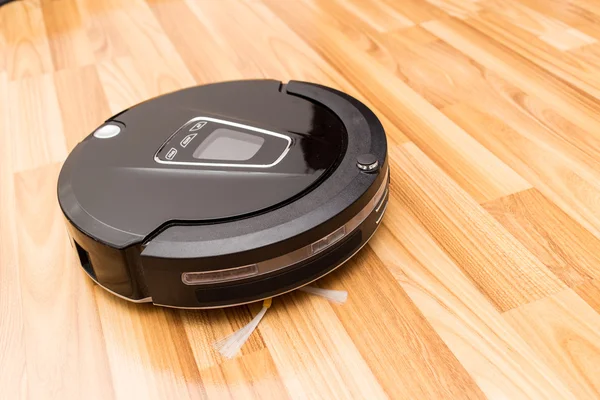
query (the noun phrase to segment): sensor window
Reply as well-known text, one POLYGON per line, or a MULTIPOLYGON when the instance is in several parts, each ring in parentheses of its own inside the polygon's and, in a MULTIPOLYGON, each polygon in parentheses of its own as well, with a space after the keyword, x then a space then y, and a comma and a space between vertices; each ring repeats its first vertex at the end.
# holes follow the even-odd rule
POLYGON ((226 128, 217 128, 202 142, 194 152, 193 157, 197 159, 210 160, 246 161, 252 158, 259 150, 262 146, 265 140, 263 137, 226 128))

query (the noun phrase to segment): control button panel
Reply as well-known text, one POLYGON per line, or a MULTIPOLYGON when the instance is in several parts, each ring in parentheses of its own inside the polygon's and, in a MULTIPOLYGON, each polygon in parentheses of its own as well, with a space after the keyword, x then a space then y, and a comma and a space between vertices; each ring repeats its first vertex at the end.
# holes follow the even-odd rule
POLYGON ((187 122, 172 135, 158 150, 154 158, 156 162, 166 164, 225 167, 266 168, 276 165, 283 159, 292 145, 292 139, 287 135, 251 126, 214 118, 204 117, 197 117, 187 122))
POLYGON ((171 148, 167 153, 165 156, 165 159, 168 160, 172 160, 174 159, 176 155, 178 150, 175 148, 171 148))
POLYGON ((192 134, 188 134, 188 135, 184 137, 180 143, 181 147, 185 148, 197 135, 198 134, 194 133, 192 134))

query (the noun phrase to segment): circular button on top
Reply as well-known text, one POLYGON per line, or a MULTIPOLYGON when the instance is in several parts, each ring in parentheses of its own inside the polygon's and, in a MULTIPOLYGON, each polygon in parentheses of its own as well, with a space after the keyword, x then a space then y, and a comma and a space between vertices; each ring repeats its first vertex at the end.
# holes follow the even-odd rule
POLYGON ((372 154, 362 154, 357 157, 357 167, 363 171, 368 172, 374 171, 378 168, 379 164, 376 156, 372 154))
POLYGON ((104 139, 115 137, 117 135, 121 132, 121 128, 119 126, 111 124, 107 124, 97 129, 93 134, 93 136, 97 138, 104 139))

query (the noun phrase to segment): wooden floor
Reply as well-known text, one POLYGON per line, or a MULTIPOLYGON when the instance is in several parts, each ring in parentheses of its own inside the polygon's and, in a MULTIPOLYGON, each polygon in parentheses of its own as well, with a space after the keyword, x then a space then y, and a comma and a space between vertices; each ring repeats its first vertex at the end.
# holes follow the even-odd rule
POLYGON ((458 398, 599 399, 600 391, 600 0, 45 0, 16 1, 0 8, 0 398, 4 399, 321 398, 397 399, 458 398), (85 277, 70 246, 56 198, 56 177, 69 151, 107 117, 144 99, 193 85, 223 80, 262 77, 313 81, 345 90, 371 106, 387 128, 392 174, 390 203, 383 225, 370 243, 347 265, 319 282, 320 287, 348 290, 349 302, 340 306, 300 292, 278 298, 237 358, 225 361, 210 344, 247 323, 260 305, 210 311, 181 311, 128 303, 108 294, 85 277))

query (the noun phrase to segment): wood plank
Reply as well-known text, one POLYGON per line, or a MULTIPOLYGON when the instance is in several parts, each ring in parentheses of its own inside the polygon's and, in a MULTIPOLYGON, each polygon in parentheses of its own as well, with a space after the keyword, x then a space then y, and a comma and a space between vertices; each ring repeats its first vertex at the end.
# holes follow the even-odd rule
MULTIPOLYGON (((600 96, 600 81, 597 76, 599 69, 593 65, 565 50, 574 50, 574 48, 563 48, 557 49, 534 35, 509 22, 498 18, 496 14, 485 13, 466 21, 466 23, 502 44, 515 50, 515 52, 578 88, 597 97, 600 96)), ((559 33, 559 40, 566 41, 568 37, 559 33)), ((583 43, 578 48, 591 44, 596 40, 583 43)))
POLYGON ((600 16, 582 7, 579 1, 547 0, 519 0, 526 6, 538 12, 560 21, 569 26, 576 27, 581 24, 594 23, 600 22, 600 16))
POLYGON ((579 297, 572 290, 568 289, 548 297, 507 312, 503 316, 528 343, 531 347, 546 363, 552 367, 571 388, 577 399, 597 399, 600 395, 600 316, 579 297), (575 315, 571 310, 578 310, 575 315))
POLYGON ((481 8, 479 5, 479 0, 425 0, 429 3, 444 11, 446 13, 451 16, 462 19, 466 18, 473 14, 478 12, 481 8))
MULTIPOLYGON (((479 141, 535 185, 540 192, 559 207, 572 218, 596 236, 600 238, 600 215, 597 210, 597 193, 600 193, 600 187, 596 176, 597 167, 593 161, 589 167, 581 159, 587 158, 583 152, 575 156, 568 156, 572 149, 563 142, 563 146, 553 147, 548 142, 560 142, 549 135, 538 136, 535 130, 527 130, 526 126, 517 121, 517 131, 506 124, 514 122, 489 113, 478 106, 468 105, 455 105, 447 108, 443 111, 479 141)), ((581 149, 592 150, 592 146, 584 145, 581 149)))
POLYGON ((586 282, 574 288, 577 294, 593 308, 596 312, 600 314, 600 279, 595 279, 586 282))
POLYGON ((112 115, 108 103, 95 67, 91 65, 73 70, 63 70, 53 75, 59 101, 64 129, 64 134, 68 149, 70 150, 85 137, 112 115))
POLYGON ((393 53, 399 67, 397 73, 416 91, 440 109, 459 103, 467 103, 473 107, 484 109, 485 113, 493 115, 524 135, 533 138, 541 143, 538 148, 547 145, 569 156, 569 163, 585 174, 593 173, 600 156, 600 137, 597 133, 595 125, 577 125, 571 120, 571 116, 550 105, 543 99, 525 92, 494 72, 441 41, 428 39, 424 45, 405 46, 404 34, 400 32, 385 36, 385 46, 393 53), (467 80, 469 85, 463 85, 467 80))
MULTIPOLYGON (((257 396, 263 393, 266 383, 256 382, 257 377, 267 374, 273 378, 273 365, 264 357, 253 356, 266 348, 259 332, 252 335, 235 361, 227 361, 211 347, 214 342, 247 324, 253 318, 246 306, 222 310, 181 311, 144 304, 139 305, 125 302, 107 293, 98 286, 96 290, 103 327, 109 344, 107 348, 111 365, 119 365, 112 369, 115 390, 122 397, 142 393, 145 398, 159 398, 171 397, 175 392, 177 398, 212 398, 238 394, 257 396), (236 384, 236 389, 229 392, 227 384, 236 384), (251 372, 247 366, 259 359, 251 372)), ((285 391, 276 385, 269 385, 274 395, 278 394, 284 395, 285 391)))
POLYGON ((75 68, 91 64, 96 60, 89 44, 89 40, 86 34, 84 26, 76 3, 71 0, 54 0, 50 1, 42 1, 41 5, 50 51, 52 57, 55 71, 67 68, 75 68))
POLYGON ((503 312, 543 297, 565 288, 564 284, 554 275, 503 227, 488 214, 470 197, 463 191, 413 144, 407 144, 390 150, 393 174, 396 183, 390 191, 394 200, 406 205, 417 217, 439 244, 453 259, 494 305, 499 311, 503 312))
POLYGON ((596 42, 596 39, 547 15, 530 8, 523 4, 512 2, 505 0, 486 0, 484 3, 487 12, 493 13, 494 18, 499 24, 506 23, 513 25, 526 31, 559 50, 564 51, 569 50, 596 42))
MULTIPOLYGON (((190 343, 192 353, 195 363, 199 369, 204 370, 211 371, 211 367, 216 366, 226 361, 214 348, 213 345, 216 341, 227 336, 241 328, 251 321, 254 315, 250 311, 249 306, 240 306, 219 310, 210 310, 182 312, 181 314, 182 324, 190 343)), ((244 356, 250 354, 261 351, 266 347, 263 339, 258 330, 256 333, 251 336, 245 346, 240 350, 240 356, 244 356)), ((258 312, 259 306, 255 305, 258 309, 253 309, 254 313, 258 312)))
POLYGON ((537 190, 532 189, 506 197, 482 205, 497 220, 534 255, 568 286, 572 288, 590 279, 600 278, 600 240, 578 224, 555 205, 549 201, 537 190))
POLYGON ((95 293, 102 329, 106 344, 106 350, 115 393, 121 398, 160 399, 170 397, 180 399, 205 398, 203 386, 197 367, 193 362, 188 341, 181 335, 184 331, 176 310, 168 310, 148 304, 135 304, 127 302, 107 292, 102 288, 96 285, 95 293))
MULTIPOLYGON (((9 393, 22 398, 26 397, 27 391, 27 379, 25 363, 25 342, 23 338, 23 317, 19 270, 18 241, 15 234, 17 227, 15 191, 13 181, 13 156, 11 151, 3 152, 0 158, 0 319, 1 323, 0 336, 0 365, 7 366, 0 375, 0 392, 9 393)), ((14 136, 10 134, 9 125, 10 115, 8 111, 8 79, 6 73, 0 71, 0 149, 11 148, 14 136)))
MULTIPOLYGON (((597 68, 600 66, 600 44, 593 44, 586 46, 570 51, 569 54, 573 54, 575 56, 579 59, 597 68)), ((598 31, 600 37, 600 28, 598 31)))
MULTIPOLYGON (((332 305, 323 299, 303 293, 293 293, 275 298, 271 307, 259 327, 260 333, 271 353, 273 360, 289 396, 294 399, 315 398, 364 398, 377 399, 388 398, 385 391, 387 382, 381 382, 381 378, 375 374, 369 361, 355 343, 347 328, 340 321, 336 315, 336 308, 347 307, 348 303, 342 306, 332 305)), ((372 345, 377 346, 374 341, 372 345)))
POLYGON ((53 71, 52 59, 45 34, 44 22, 39 0, 33 1, 20 1, 5 5, 0 16, 0 24, 6 46, 5 53, 6 57, 5 66, 9 80, 16 80, 39 75, 53 71))
POLYGON ((97 74, 107 101, 110 112, 113 115, 150 98, 150 93, 151 89, 147 88, 144 82, 136 70, 136 67, 131 57, 125 56, 101 62, 97 64, 97 74))
MULTIPOLYGON (((7 68, 8 50, 8 46, 6 38, 6 34, 4 29, 0 29, 0 74, 3 80, 7 80, 7 73, 6 75, 7 68)), ((2 22, 4 18, 4 14, 0 13, 0 22, 2 22)))
POLYGON ((49 166, 17 174, 15 178, 15 189, 18 221, 17 227, 20 286, 24 322, 23 333, 26 351, 27 383, 27 395, 32 398, 78 399, 82 397, 104 399, 111 399, 114 395, 106 353, 103 333, 98 317, 96 305, 92 291, 93 285, 82 272, 67 235, 62 214, 56 196, 56 183, 60 165, 49 166))
MULTIPOLYGON (((415 40, 410 40, 407 46, 406 31, 395 32, 384 36, 382 43, 392 56, 393 62, 388 68, 394 68, 396 74, 410 87, 438 109, 475 98, 486 103, 498 99, 495 92, 486 78, 487 72, 484 68, 458 51, 428 32, 424 28, 419 27, 419 37, 415 40), (468 80, 469 84, 465 84, 468 80)), ((383 60, 377 60, 383 64, 383 60)))
POLYGON ((119 25, 119 21, 115 18, 115 14, 120 14, 119 9, 128 7, 129 4, 136 4, 132 1, 116 3, 106 1, 88 0, 71 0, 78 11, 81 21, 82 27, 89 44, 89 48, 93 55, 96 63, 116 58, 125 56, 129 54, 127 43, 123 38, 125 32, 122 25, 119 25))
POLYGON ((67 151, 63 134, 63 126, 54 83, 50 74, 10 82, 8 86, 9 110, 11 117, 9 121, 9 131, 15 133, 11 149, 13 158, 13 171, 19 171, 36 168, 51 163, 63 161, 67 155, 67 151))
POLYGON ((196 7, 193 2, 190 7, 183 1, 174 1, 167 3, 161 0, 149 0, 148 2, 156 18, 172 42, 197 83, 207 83, 224 80, 242 79, 245 73, 249 76, 260 76, 261 72, 254 67, 255 63, 245 63, 242 57, 230 58, 230 51, 227 51, 227 41, 218 38, 218 34, 211 32, 214 28, 214 23, 202 22, 209 18, 201 14, 202 7, 196 7), (200 47, 196 41, 200 38, 213 38, 213 40, 204 40, 200 47), (197 8, 201 11, 192 11, 197 8))
POLYGON ((594 0, 577 0, 577 4, 582 8, 589 11, 597 16, 600 16, 600 5, 594 0))
MULTIPOLYGON (((136 71, 151 97, 166 93, 189 86, 193 86, 195 82, 173 45, 164 32, 148 6, 144 1, 139 0, 128 2, 124 7, 115 7, 111 0, 82 0, 81 8, 90 13, 105 12, 101 20, 104 25, 103 31, 114 37, 111 42, 121 42, 134 63, 136 71), (121 28, 127 26, 126 30, 121 28)), ((116 56, 121 56, 123 52, 118 52, 116 56)))
POLYGON ((419 221, 400 202, 390 202, 381 228, 369 244, 442 339, 488 398, 573 398, 572 394, 551 369, 529 348, 521 337, 504 321, 500 318, 500 314, 469 278, 436 243, 419 221))
POLYGON ((319 283, 325 287, 347 290, 350 296, 348 301, 341 307, 335 307, 336 313, 351 338, 379 380, 389 397, 410 399, 421 398, 485 398, 479 387, 425 319, 423 315, 400 286, 395 282, 392 274, 370 248, 365 248, 336 273, 321 279, 319 283), (396 368, 388 368, 392 364, 396 368))
POLYGON ((428 2, 425 2, 421 0, 404 0, 401 2, 394 0, 380 0, 388 6, 405 16, 416 24, 431 20, 442 18, 446 15, 441 9, 428 2))
POLYGON ((263 349, 243 357, 239 357, 225 362, 208 370, 201 370, 200 373, 204 380, 207 395, 209 399, 265 399, 282 400, 290 397, 281 381, 269 350, 263 349))
MULTIPOLYGON (((544 191, 549 196, 578 197, 570 192, 562 192, 562 174, 551 178, 545 177, 548 160, 538 156, 544 154, 570 174, 577 174, 593 184, 600 176, 596 176, 599 168, 600 148, 600 138, 592 127, 581 128, 568 119, 541 99, 527 94, 507 82, 495 73, 443 43, 435 40, 424 45, 405 46, 402 34, 387 35, 386 45, 395 55, 398 65, 409 65, 399 70, 408 84, 431 102, 442 109, 447 115, 504 161, 538 187, 552 187, 552 194, 549 188, 544 191), (487 143, 507 140, 497 132, 491 132, 489 128, 499 126, 507 125, 529 139, 527 151, 534 152, 534 160, 540 160, 541 164, 529 163, 522 165, 516 164, 496 151, 496 146, 487 143), (500 124, 473 117, 465 110, 462 118, 460 110, 465 106, 447 107, 460 102, 468 103, 470 107, 492 115, 500 124), (481 131, 473 135, 474 126, 481 131), (531 167, 536 173, 529 173, 531 167), (462 85, 467 80, 470 85, 462 85), (559 152, 562 157, 554 157, 559 152)), ((567 203, 569 198, 561 201, 567 203)), ((580 216, 579 221, 585 219, 580 216)))
POLYGON ((268 0, 266 2, 275 13, 298 32, 307 42, 318 49, 322 57, 345 72, 344 76, 386 116, 466 190, 479 201, 486 201, 529 188, 529 184, 458 127, 387 69, 358 50, 353 42, 339 31, 329 29, 333 12, 326 14, 321 10, 302 5, 296 6, 268 0), (307 27, 301 22, 307 20, 316 21, 315 26, 307 27), (328 37, 328 41, 320 40, 323 36, 328 37))
POLYGON ((337 0, 340 5, 348 10, 356 19, 361 20, 378 32, 384 32, 411 27, 415 25, 415 23, 389 5, 384 2, 371 0, 347 0, 343 1, 337 0))
POLYGON ((546 73, 543 69, 489 38, 478 31, 459 21, 453 20, 433 21, 422 24, 426 29, 452 46, 495 73, 523 92, 544 100, 551 108, 561 110, 561 115, 568 115, 570 121, 591 131, 597 131, 600 126, 600 104, 590 95, 575 88, 554 76, 546 73))

